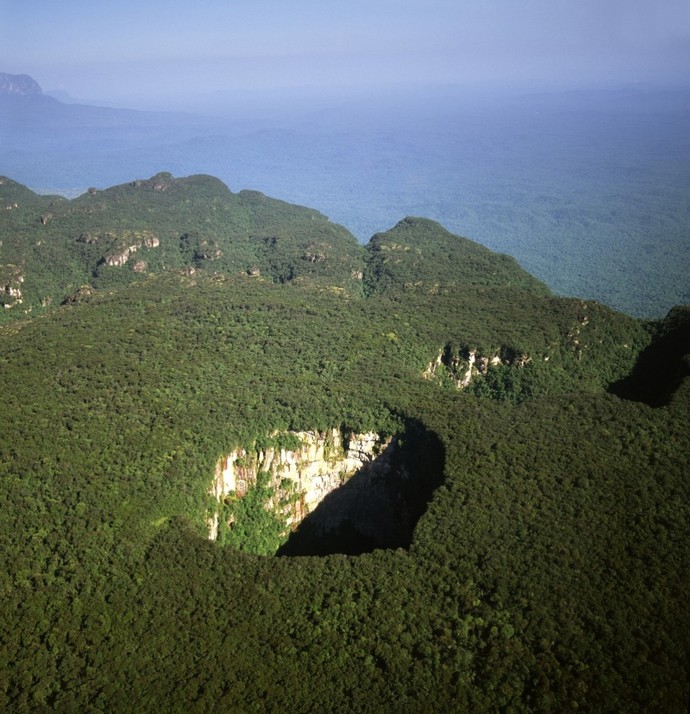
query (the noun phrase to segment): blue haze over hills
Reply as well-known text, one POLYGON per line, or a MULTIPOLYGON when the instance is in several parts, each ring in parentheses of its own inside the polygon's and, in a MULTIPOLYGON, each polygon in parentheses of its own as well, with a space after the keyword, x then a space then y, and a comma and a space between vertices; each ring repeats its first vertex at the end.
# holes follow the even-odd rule
POLYGON ((137 111, 68 103, 44 94, 0 95, 0 173, 43 192, 78 193, 90 186, 103 187, 167 171, 179 176, 202 172, 220 177, 233 191, 248 188, 318 209, 365 241, 407 215, 426 216, 497 251, 508 253, 558 293, 596 299, 633 315, 660 317, 674 304, 690 302, 690 87, 635 85, 591 89, 538 91, 477 90, 456 85, 391 89, 315 88, 234 92, 200 95, 182 111, 137 111))

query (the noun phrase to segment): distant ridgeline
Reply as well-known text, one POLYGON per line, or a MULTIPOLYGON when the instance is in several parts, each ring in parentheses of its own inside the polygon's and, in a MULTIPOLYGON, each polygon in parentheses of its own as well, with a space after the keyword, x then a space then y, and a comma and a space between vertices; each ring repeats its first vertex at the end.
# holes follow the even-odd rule
POLYGON ((0 587, 3 599, 0 709, 7 711, 71 710, 140 711, 685 711, 688 699, 690 548, 690 309, 679 306, 657 323, 644 323, 591 301, 557 297, 509 257, 496 254, 423 218, 406 218, 365 245, 317 212, 248 191, 234 193, 213 177, 159 175, 71 199, 37 195, 9 178, 0 179, 0 393, 6 417, 0 437, 0 587))
POLYGON ((2 247, 0 254, 0 289, 6 309, 4 318, 36 312, 74 298, 79 289, 106 289, 127 284, 142 277, 172 269, 191 271, 202 268, 215 273, 252 275, 281 283, 306 281, 356 296, 379 294, 393 290, 448 291, 459 285, 514 287, 545 296, 548 292, 545 286, 521 269, 511 257, 495 254, 477 243, 452 235, 432 221, 407 217, 389 232, 377 235, 363 248, 349 232, 313 210, 271 199, 255 191, 230 192, 219 180, 204 175, 177 180, 163 172, 152 178, 99 191, 92 189, 73 201, 53 196, 40 196, 7 178, 0 178, 0 199, 2 247))
POLYGON ((192 113, 137 110, 89 105, 58 91, 45 92, 27 75, 0 74, 0 172, 40 192, 76 197, 89 186, 106 187, 171 166, 183 175, 201 170, 233 185, 261 187, 268 194, 317 208, 352 231, 360 242, 406 215, 429 215, 451 230, 513 257, 560 295, 584 295, 636 316, 659 319, 675 304, 690 301, 686 277, 690 263, 687 223, 690 175, 688 87, 634 87, 521 95, 499 91, 491 98, 462 87, 406 88, 377 94, 376 100, 353 89, 327 95, 311 90, 286 94, 280 92, 232 93, 206 104, 201 97, 187 107, 192 113))
POLYGON ((34 79, 27 75, 15 75, 0 72, 0 94, 15 95, 21 96, 36 95, 42 94, 42 89, 34 79))
POLYGON ((423 218, 406 217, 388 232, 377 234, 363 247, 348 231, 316 211, 276 200, 252 190, 233 193, 216 178, 201 175, 178 179, 166 172, 104 190, 90 189, 77 199, 38 195, 8 178, 0 178, 0 298, 4 304, 0 323, 40 315, 60 307, 97 299, 120 300, 135 286, 166 278, 166 290, 177 280, 230 281, 247 291, 282 285, 339 296, 349 311, 386 310, 397 303, 396 322, 386 332, 391 343, 400 344, 400 324, 411 330, 417 316, 433 305, 434 320, 425 320, 405 341, 405 348, 416 352, 423 378, 445 386, 476 389, 516 401, 551 388, 553 379, 566 383, 595 380, 601 387, 625 376, 632 367, 638 350, 650 340, 641 323, 593 302, 553 297, 544 284, 527 273, 509 256, 497 254, 472 241, 449 233, 441 225, 423 218))

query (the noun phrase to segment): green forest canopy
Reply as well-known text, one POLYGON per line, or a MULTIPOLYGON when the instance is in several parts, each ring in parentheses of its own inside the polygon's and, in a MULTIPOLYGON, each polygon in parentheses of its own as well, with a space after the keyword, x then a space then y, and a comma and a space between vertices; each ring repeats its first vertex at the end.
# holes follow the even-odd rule
POLYGON ((166 174, 69 201, 37 197, 8 179, 2 186, 3 212, 0 263, 22 268, 21 301, 3 311, 0 381, 6 418, 0 442, 3 628, 0 673, 0 703, 5 710, 329 711, 685 711, 688 695, 689 468, 689 310, 677 307, 663 322, 643 323, 595 303, 554 296, 513 261, 451 234, 426 219, 408 218, 364 247, 320 214, 248 192, 233 194, 209 176, 177 180, 166 174), (443 448, 443 475, 406 548, 322 557, 266 557, 208 542, 205 518, 214 466, 221 455, 280 430, 343 428, 394 433, 412 420, 424 426, 443 448), (498 359, 464 389, 455 385, 470 355, 498 359), (139 241, 123 265, 106 263, 139 241))

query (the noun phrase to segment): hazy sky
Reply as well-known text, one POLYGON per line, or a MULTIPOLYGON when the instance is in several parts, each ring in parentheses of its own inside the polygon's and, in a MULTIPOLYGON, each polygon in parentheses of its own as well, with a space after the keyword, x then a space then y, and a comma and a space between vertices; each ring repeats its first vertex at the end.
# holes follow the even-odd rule
POLYGON ((129 97, 222 89, 419 82, 438 83, 486 81, 563 80, 567 82, 620 80, 687 79, 690 74, 690 0, 347 0, 210 0, 205 2, 125 0, 107 4, 91 0, 0 0, 0 71, 31 74, 46 90, 62 88, 75 97, 125 100, 129 97))

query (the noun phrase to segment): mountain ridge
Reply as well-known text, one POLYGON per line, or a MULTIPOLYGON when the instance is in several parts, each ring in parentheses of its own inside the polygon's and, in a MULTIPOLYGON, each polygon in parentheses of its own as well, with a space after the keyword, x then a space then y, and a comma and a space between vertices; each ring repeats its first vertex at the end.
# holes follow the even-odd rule
MULTIPOLYGON (((39 311, 59 302, 87 282, 94 287, 122 284, 137 278, 137 274, 168 269, 206 268, 265 275, 276 281, 315 280, 355 294, 364 289, 370 293, 393 289, 437 289, 439 277, 446 290, 456 284, 511 284, 547 295, 547 288, 520 268, 514 260, 495 254, 475 242, 452 235, 433 220, 408 218, 387 232, 378 234, 364 247, 346 230, 315 210, 270 198, 259 192, 244 190, 234 194, 220 179, 202 174, 178 179, 165 171, 151 177, 99 190, 94 188, 74 199, 39 195, 9 178, 0 179, 4 242, 0 254, 0 265, 7 274, 22 270, 22 310, 39 311), (395 247, 402 239, 404 250, 395 254, 395 247)), ((6 296, 16 298, 9 280, 4 281, 6 296)), ((11 316, 15 302, 6 301, 5 317, 11 316)))
POLYGON ((203 107, 193 102, 187 105, 190 115, 135 111, 54 102, 51 97, 0 96, 0 156, 3 172, 42 192, 56 189, 58 193, 116 184, 169 167, 178 175, 202 172, 218 176, 233 187, 254 186, 273 196, 315 207, 353 232, 362 243, 404 215, 429 215, 454 232, 464 234, 497 251, 515 256, 522 265, 560 294, 582 294, 641 317, 660 318, 676 303, 688 302, 686 225, 688 104, 688 89, 680 87, 667 98, 642 87, 628 89, 629 99, 622 103, 615 88, 588 96, 551 93, 542 97, 498 95, 488 104, 460 87, 432 96, 416 89, 371 101, 345 96, 346 107, 317 94, 293 97, 267 93, 263 100, 227 104, 223 116, 205 116, 203 107), (311 111, 326 103, 332 116, 310 121, 311 111), (626 277, 636 275, 635 288, 626 277), (352 103, 361 109, 351 115, 352 103))
POLYGON ((14 75, 0 72, 0 94, 25 96, 34 95, 42 95, 43 92, 39 84, 31 77, 25 74, 14 75))

